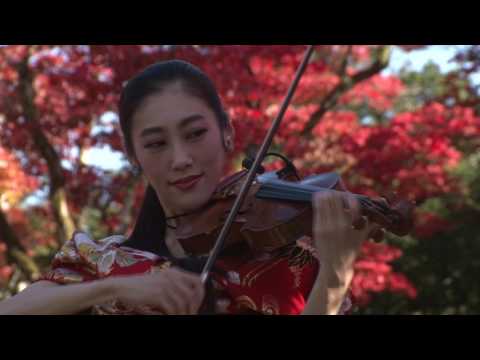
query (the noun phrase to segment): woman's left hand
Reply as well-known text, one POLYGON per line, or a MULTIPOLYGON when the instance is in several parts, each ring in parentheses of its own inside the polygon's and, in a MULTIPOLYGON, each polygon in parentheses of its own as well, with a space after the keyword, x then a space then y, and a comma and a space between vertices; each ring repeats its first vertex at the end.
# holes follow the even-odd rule
POLYGON ((359 253, 361 243, 368 238, 368 235, 378 226, 370 223, 367 217, 361 217, 360 205, 353 195, 347 192, 330 191, 316 193, 313 198, 312 205, 314 210, 313 233, 313 242, 318 252, 321 267, 321 271, 330 271, 331 275, 342 276, 347 276, 349 282, 353 273, 353 268, 354 262, 359 253))
POLYGON ((332 191, 315 193, 312 200, 313 212, 313 244, 317 251, 320 265, 320 269, 304 310, 302 314, 308 315, 312 314, 331 315, 338 314, 354 274, 354 263, 360 251, 360 245, 377 226, 369 223, 367 218, 361 216, 359 203, 352 195, 346 192, 332 191))

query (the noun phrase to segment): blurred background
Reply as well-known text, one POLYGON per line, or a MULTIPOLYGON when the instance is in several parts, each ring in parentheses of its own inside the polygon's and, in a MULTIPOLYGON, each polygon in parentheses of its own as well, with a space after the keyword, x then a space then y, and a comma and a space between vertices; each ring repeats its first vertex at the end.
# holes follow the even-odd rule
MULTIPOLYGON (((340 173, 351 191, 371 195, 381 195, 393 192, 417 202, 415 230, 411 235, 400 238, 389 235, 383 244, 364 243, 351 288, 355 304, 353 314, 480 314, 480 92, 480 45, 392 45, 318 45, 272 147, 292 159, 303 175, 333 171, 340 173)), ((247 148, 260 144, 284 97, 305 50, 304 46, 164 45, 94 46, 11 45, 0 47, 0 301, 22 290, 48 268, 54 254, 76 229, 87 231, 95 238, 129 233, 140 205, 145 184, 134 176, 123 152, 117 117, 117 104, 123 84, 138 71, 157 61, 176 58, 190 61, 205 71, 215 82, 236 130, 236 151, 230 171, 239 170, 247 148)), ((282 163, 269 160, 266 167, 277 170, 282 163)))

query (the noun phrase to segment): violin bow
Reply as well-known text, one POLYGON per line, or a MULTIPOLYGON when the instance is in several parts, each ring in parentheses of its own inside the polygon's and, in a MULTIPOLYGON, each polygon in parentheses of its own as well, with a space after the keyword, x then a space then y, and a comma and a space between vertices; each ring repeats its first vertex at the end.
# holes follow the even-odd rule
POLYGON ((313 53, 314 45, 309 45, 306 51, 303 59, 297 70, 295 77, 289 88, 280 110, 277 116, 273 122, 260 148, 251 167, 247 173, 246 179, 243 184, 229 214, 219 234, 215 244, 210 253, 200 276, 203 284, 207 282, 211 270, 223 247, 234 220, 237 215, 240 208, 243 203, 247 193, 251 186, 264 157, 271 145, 274 136, 282 120, 297 87, 304 72, 313 53))

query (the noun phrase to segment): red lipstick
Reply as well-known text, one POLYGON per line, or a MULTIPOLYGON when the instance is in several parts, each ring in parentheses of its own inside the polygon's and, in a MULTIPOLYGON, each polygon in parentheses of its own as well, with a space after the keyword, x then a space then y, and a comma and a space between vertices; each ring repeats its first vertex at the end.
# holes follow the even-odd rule
POLYGON ((196 175, 183 178, 170 183, 170 185, 174 186, 180 190, 185 191, 189 190, 195 186, 198 182, 198 181, 205 175, 201 174, 200 175, 196 175))

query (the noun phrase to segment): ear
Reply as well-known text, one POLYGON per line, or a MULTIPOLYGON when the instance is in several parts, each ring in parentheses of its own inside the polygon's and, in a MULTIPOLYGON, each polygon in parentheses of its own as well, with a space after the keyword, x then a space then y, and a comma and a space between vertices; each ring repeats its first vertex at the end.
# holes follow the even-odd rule
POLYGON ((224 130, 223 133, 223 140, 226 151, 230 153, 234 151, 235 137, 235 130, 232 125, 229 122, 227 126, 224 130))

